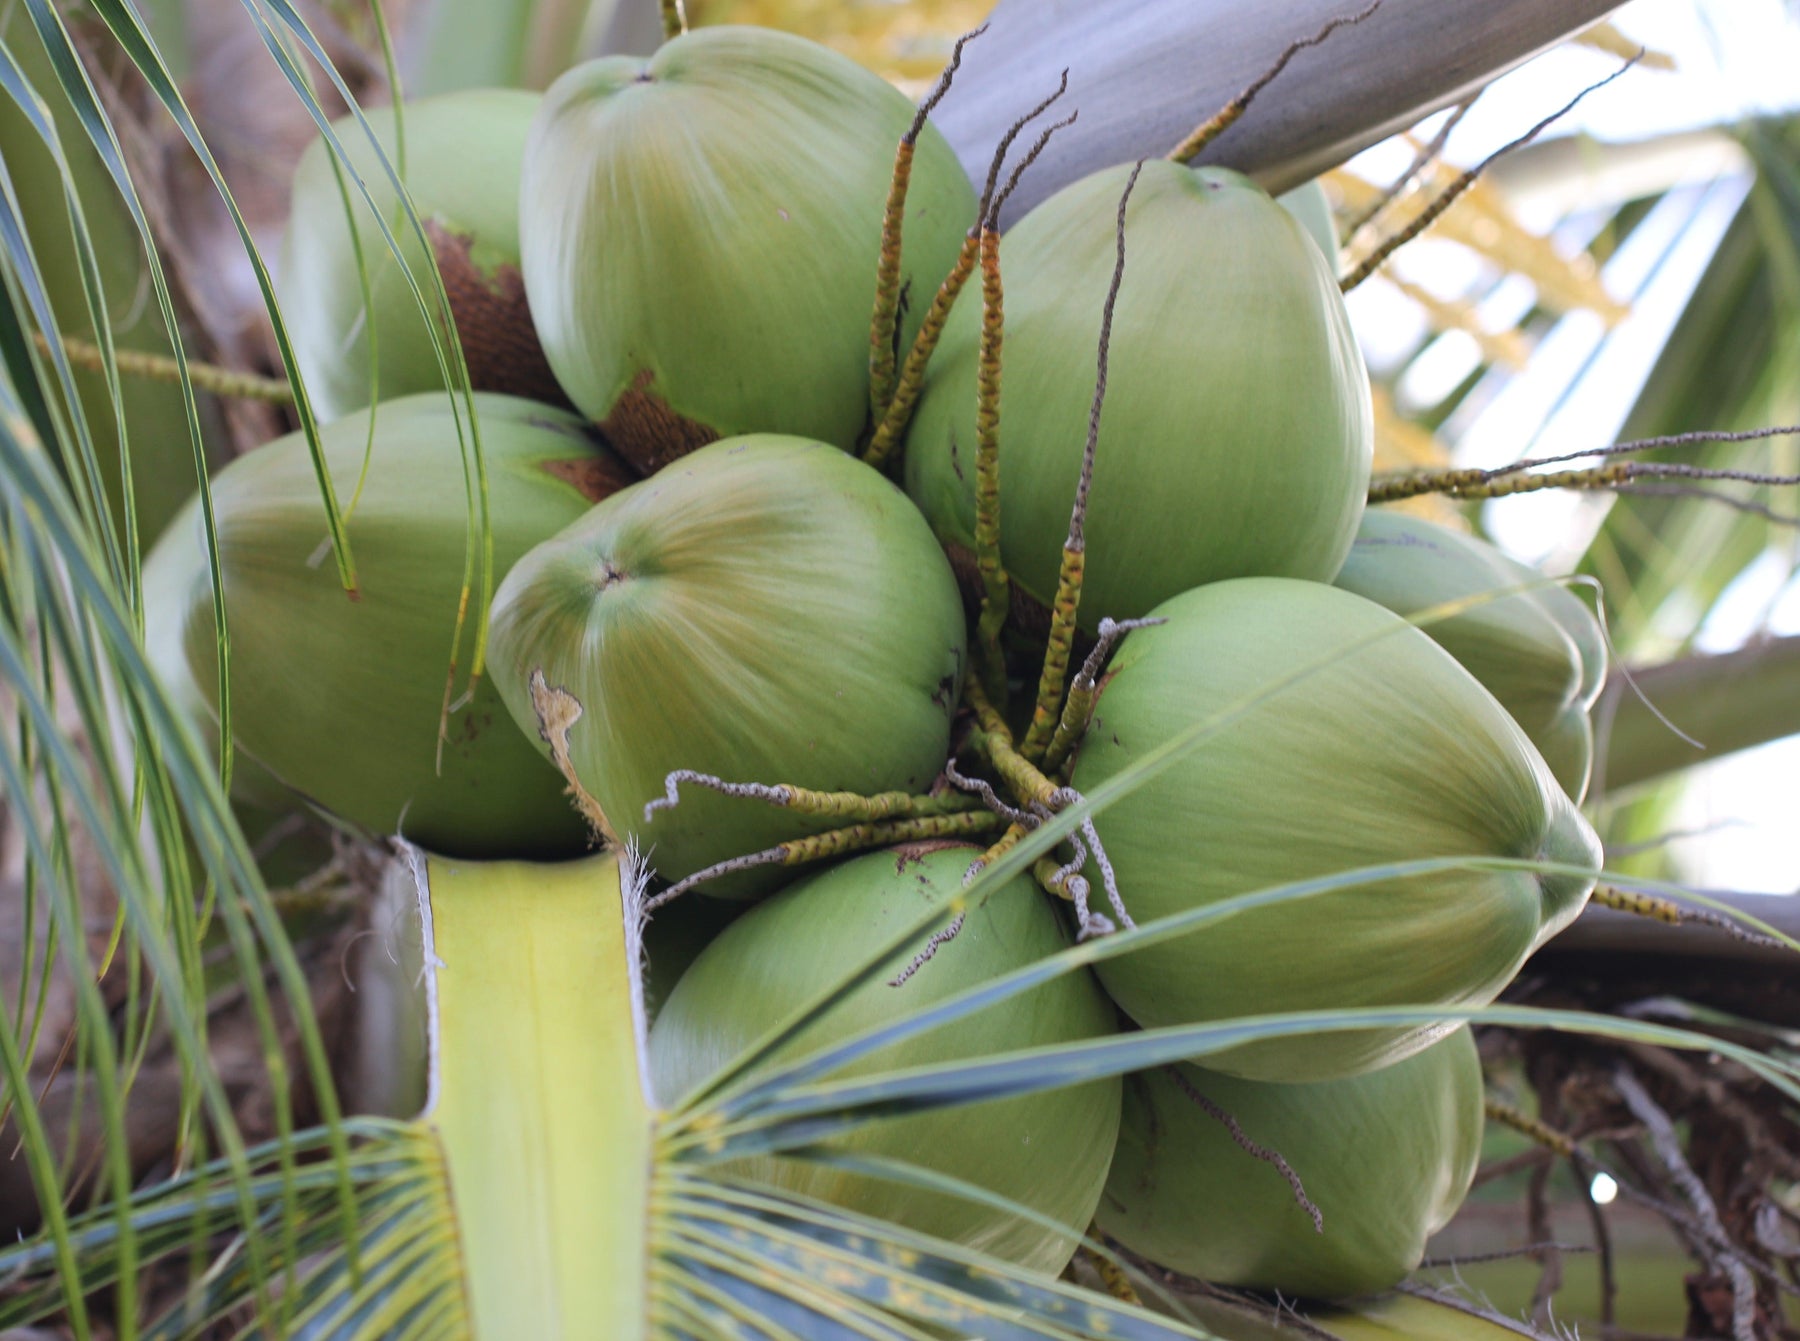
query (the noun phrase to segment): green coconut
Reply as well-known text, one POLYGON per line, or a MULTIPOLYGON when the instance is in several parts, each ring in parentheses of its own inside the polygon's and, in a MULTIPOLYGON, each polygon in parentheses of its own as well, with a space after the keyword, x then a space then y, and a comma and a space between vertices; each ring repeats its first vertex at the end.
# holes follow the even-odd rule
MULTIPOLYGON (((468 857, 545 856, 582 850, 585 825, 563 794, 563 780, 511 721, 489 679, 480 681, 471 700, 456 703, 439 736, 469 542, 468 498, 449 397, 439 393, 386 402, 379 406, 368 476, 345 527, 356 565, 357 595, 346 596, 331 558, 318 485, 303 437, 293 434, 246 454, 213 483, 230 639, 232 728, 237 747, 322 808, 371 831, 400 833, 434 851, 468 857)), ((625 466, 593 441, 586 424, 567 412, 510 397, 476 397, 486 466, 494 571, 500 575, 527 549, 568 524, 631 477, 625 466)), ((182 636, 193 679, 216 714, 216 650, 210 591, 204 579, 190 586, 182 636)), ((321 434, 339 500, 348 505, 363 466, 368 412, 337 421, 321 434)), ((457 684, 466 680, 474 612, 464 626, 457 684)))
POLYGON ((707 946, 750 905, 740 901, 719 899, 699 894, 683 899, 679 908, 651 919, 644 928, 642 989, 647 1020, 654 1021, 675 985, 707 946))
POLYGON ((1339 261, 1339 248, 1336 223, 1327 194, 1320 180, 1315 178, 1277 197, 1277 202, 1297 220, 1317 245, 1329 264, 1335 269, 1339 261))
POLYGON ((1604 681, 1605 644, 1595 617, 1576 596, 1483 541, 1404 514, 1371 509, 1365 516, 1352 551, 1334 584, 1409 618, 1448 603, 1469 602, 1468 609, 1420 626, 1490 690, 1531 738, 1565 790, 1578 801, 1586 792, 1594 741, 1588 712, 1604 681), (1518 587, 1511 595, 1482 599, 1518 587))
MULTIPOLYGON (((550 364, 575 405, 603 426, 610 441, 647 472, 712 439, 763 431, 797 434, 851 449, 867 426, 870 324, 884 209, 895 151, 916 110, 902 94, 840 53, 791 35, 756 28, 710 27, 665 42, 651 58, 610 57, 576 67, 551 86, 533 128, 520 197, 525 281, 550 364)), ((916 145, 904 224, 902 279, 912 296, 901 334, 909 342, 935 290, 954 263, 975 211, 973 192, 949 144, 929 125, 916 145)))
MULTIPOLYGON (((1079 620, 1091 631, 1102 617, 1140 617, 1161 601, 1200 584, 1238 576, 1271 575, 1330 582, 1350 548, 1364 504, 1372 452, 1372 421, 1367 376, 1331 268, 1295 219, 1248 179, 1224 169, 1195 169, 1155 159, 1144 164, 1126 215, 1126 264, 1110 341, 1109 381, 1086 520, 1087 560, 1079 620)), ((1002 562, 1017 583, 1041 604, 1052 600, 1085 445, 1102 308, 1114 270, 1116 215, 1130 164, 1085 177, 1037 207, 1004 237, 1005 334, 999 458, 1002 562)), ((967 296, 955 307, 932 363, 907 443, 906 487, 947 545, 973 547, 979 301, 967 296)))
MULTIPOLYGON (((1074 772, 1073 785, 1089 795, 1168 743, 1216 721, 1217 727, 1095 818, 1127 907, 1139 924, 1239 895, 1377 864, 1444 857, 1538 860, 1598 871, 1599 842, 1520 728, 1481 684, 1420 630, 1373 602, 1321 584, 1263 577, 1213 584, 1166 602, 1154 612, 1168 622, 1131 633, 1115 656, 1074 772)), ((1100 977, 1123 1010, 1147 1027, 1301 1010, 1387 1006, 1481 1006, 1494 999, 1536 947, 1575 917, 1591 888, 1593 876, 1488 868, 1389 879, 1257 908, 1100 965, 1100 977)), ((1398 1061, 1452 1030, 1454 1021, 1262 1040, 1206 1056, 1207 1067, 1260 1080, 1313 1081, 1351 1075, 1398 1061)))
MULTIPOLYGON (((469 90, 419 100, 404 107, 405 181, 448 296, 473 387, 554 403, 563 399, 533 329, 519 265, 518 186, 527 133, 542 96, 517 90, 469 90)), ((347 174, 341 191, 327 143, 320 137, 302 154, 293 183, 292 210, 279 269, 278 294, 302 374, 320 417, 329 420, 379 401, 446 386, 426 321, 371 212, 347 174), (365 311, 356 247, 368 272, 370 299, 365 311), (370 330, 374 330, 379 386, 371 383, 370 330)), ((332 127, 397 240, 428 302, 435 302, 425 252, 400 209, 396 192, 361 127, 347 116, 332 127)), ((399 167, 399 137, 391 108, 365 113, 389 160, 399 167)))
MULTIPOLYGON (((209 761, 220 755, 220 729, 211 705, 216 694, 203 693, 191 673, 185 646, 188 613, 199 602, 211 600, 210 571, 204 545, 204 529, 197 493, 180 509, 142 565, 146 658, 175 706, 192 727, 209 761)), ((234 751, 231 798, 265 810, 288 810, 295 804, 294 794, 258 762, 234 751)))
POLYGON ((1484 1120, 1482 1069, 1472 1037, 1465 1025, 1421 1053, 1365 1076, 1308 1084, 1275 1084, 1245 1080, 1191 1066, 1141 1073, 1127 1079, 1119 1141, 1097 1219, 1101 1228, 1125 1247, 1167 1268, 1218 1284, 1318 1298, 1350 1297, 1389 1289, 1418 1266, 1428 1237, 1450 1220, 1467 1192, 1478 1163, 1484 1120), (1278 1168, 1237 1145, 1224 1125, 1195 1101, 1197 1093, 1236 1120, 1246 1138, 1285 1158, 1321 1217, 1318 1229, 1278 1168))
MULTIPOLYGON (((519 725, 541 740, 533 674, 581 705, 565 739, 572 767, 617 839, 633 838, 661 875, 674 880, 721 861, 844 823, 688 785, 676 806, 644 816, 674 770, 692 770, 736 783, 785 783, 818 791, 923 792, 944 765, 964 660, 964 618, 954 578, 928 527, 901 491, 878 472, 826 443, 759 434, 705 447, 595 508, 522 559, 496 594, 491 618, 494 680, 519 725)), ((767 869, 707 885, 710 893, 750 893, 770 887, 767 869)))
MULTIPOLYGON (((1065 1266, 1100 1197, 1118 1128, 1120 1086, 1112 1077, 1057 1091, 873 1123, 829 1140, 831 1150, 900 1161, 971 1183, 1069 1227, 1061 1234, 998 1208, 790 1158, 761 1156, 733 1167, 733 1171, 1052 1274, 1065 1266)), ((747 912, 706 949, 676 985, 650 1034, 649 1058, 656 1091, 664 1103, 677 1100, 857 967, 873 952, 957 892, 977 849, 959 844, 924 844, 867 854, 805 879, 747 912)), ((1066 948, 1068 938, 1054 909, 1028 878, 1014 877, 970 910, 962 929, 898 987, 890 985, 914 957, 905 953, 775 1054, 787 1062, 929 1006, 1066 948)), ((1079 969, 952 1025, 891 1046, 833 1072, 834 1080, 1103 1036, 1116 1028, 1116 1014, 1088 972, 1079 969)))

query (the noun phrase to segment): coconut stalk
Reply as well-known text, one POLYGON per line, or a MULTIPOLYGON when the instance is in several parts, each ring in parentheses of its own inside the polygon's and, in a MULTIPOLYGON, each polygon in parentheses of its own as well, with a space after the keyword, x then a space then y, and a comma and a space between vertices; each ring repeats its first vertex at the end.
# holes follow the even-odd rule
MULTIPOLYGON (((1016 90, 1051 84, 1065 65, 1070 69, 1070 102, 1083 110, 1079 124, 1046 155, 1042 166, 1011 201, 1005 224, 1064 186, 1105 166, 1163 153, 1205 116, 1229 103, 1268 70, 1287 45, 1362 7, 1349 0, 1293 0, 1285 5, 1247 8, 1236 0, 1106 0, 1058 6, 1048 17, 1039 0, 1000 0, 989 20, 989 35, 969 50, 960 88, 936 119, 976 181, 993 144, 1018 112, 1016 90)), ((1438 109, 1456 103, 1487 82, 1615 10, 1619 0, 1387 0, 1373 15, 1298 56, 1255 107, 1198 158, 1249 173, 1271 192, 1286 191, 1438 109)))
MULTIPOLYGON (((1549 942, 1541 953, 1547 956, 1587 956, 1594 960, 1659 957, 1689 961, 1736 961, 1790 976, 1800 962, 1792 949, 1758 934, 1751 937, 1714 925, 1673 924, 1597 905, 1584 909, 1576 921, 1549 942)), ((1703 908, 1698 902, 1681 901, 1681 906, 1695 911, 1730 910, 1748 926, 1759 926, 1790 939, 1800 938, 1800 908, 1791 894, 1709 894, 1703 908)))

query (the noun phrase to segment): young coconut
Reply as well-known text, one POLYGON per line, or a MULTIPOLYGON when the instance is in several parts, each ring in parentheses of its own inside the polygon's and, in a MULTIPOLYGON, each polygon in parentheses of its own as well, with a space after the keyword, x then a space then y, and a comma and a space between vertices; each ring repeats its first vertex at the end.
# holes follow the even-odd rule
MULTIPOLYGON (((869 1124, 829 1140, 827 1149, 904 1162, 981 1187, 1069 1227, 1065 1235, 986 1205, 779 1155, 748 1160, 733 1171, 1052 1274, 1065 1266, 1100 1197, 1119 1124, 1120 1082, 1109 1078, 1055 1091, 869 1124)), ((957 844, 921 844, 867 854, 806 878, 748 911, 704 951, 672 991, 650 1035, 649 1062, 657 1094, 666 1104, 687 1093, 849 973, 869 955, 957 892, 978 848, 957 844)), ((908 974, 915 951, 905 952, 774 1055, 787 1062, 917 1011, 1066 948, 1067 937, 1058 915, 1028 878, 1019 876, 989 892, 969 910, 960 931, 908 974)), ((1116 1029, 1116 1014, 1090 975, 1079 969, 971 1017, 862 1057, 831 1074, 833 1080, 1101 1036, 1116 1029)))
MULTIPOLYGON (((404 110, 404 179, 446 289, 472 387, 555 403, 563 400, 534 331, 519 265, 518 186, 527 133, 542 96, 522 90, 461 91, 408 103, 404 110)), ((378 401, 446 386, 424 317, 384 237, 348 173, 341 191, 328 145, 320 138, 307 147, 295 172, 291 220, 283 243, 278 292, 302 375, 321 419, 331 420, 378 401), (378 385, 371 386, 370 331, 374 332, 378 385), (370 286, 366 311, 357 253, 359 248, 370 286)), ((397 194, 361 127, 347 116, 332 128, 383 215, 429 305, 436 301, 425 254, 399 206, 397 194)), ((399 135, 391 108, 365 113, 389 160, 399 169, 399 135)), ((450 332, 441 329, 447 357, 450 332)))
POLYGON ((1485 542, 1398 512, 1371 510, 1365 514, 1354 546, 1334 584, 1409 618, 1447 602, 1472 601, 1468 608, 1420 627, 1449 652, 1503 704, 1535 744, 1563 788, 1578 802, 1586 792, 1594 741, 1588 713, 1603 684, 1606 662, 1605 642, 1597 620, 1576 596, 1485 542), (1495 600, 1480 598, 1510 589, 1521 589, 1495 600))
MULTIPOLYGON (((1110 342, 1109 388, 1086 515, 1087 556, 1079 620, 1091 633, 1102 617, 1130 618, 1193 586, 1230 577, 1271 574, 1329 582, 1345 559, 1362 512, 1372 456, 1372 418, 1366 373, 1331 268, 1296 220, 1249 180, 1229 170, 1145 161, 1125 214, 1125 240, 1132 259, 1118 295, 1110 342)), ((1001 559, 1016 583, 1042 605, 1054 599, 1071 492, 1080 473, 1093 385, 1094 340, 1116 260, 1115 225, 1129 164, 1090 175, 1040 205, 1006 235, 999 250, 1005 277, 1004 413, 999 459, 1001 559)), ((964 301, 953 310, 930 368, 906 447, 907 490, 949 546, 974 549, 976 412, 981 305, 964 301)))
MULTIPOLYGON (((602 426, 610 440, 645 472, 716 438, 765 431, 796 434, 854 449, 869 417, 869 318, 895 144, 912 123, 915 108, 897 90, 835 51, 794 36, 756 28, 710 27, 669 40, 650 58, 610 57, 576 67, 551 86, 531 133, 520 204, 525 281, 550 364, 573 403, 602 426)), ((953 265, 976 209, 972 189, 948 142, 929 124, 915 146, 905 215, 901 281, 913 295, 900 331, 900 348, 910 345, 931 295, 953 265)))
MULTIPOLYGON (((289 435, 237 459, 213 483, 230 644, 232 730, 238 747, 325 810, 379 833, 399 831, 430 850, 458 856, 546 856, 579 852, 587 842, 584 823, 563 795, 562 779, 511 722, 488 679, 440 725, 454 655, 465 679, 474 615, 464 622, 460 655, 455 640, 469 532, 467 491, 449 398, 439 392, 381 404, 367 478, 345 524, 359 583, 354 597, 343 590, 331 558, 318 482, 302 435, 289 435)), ((572 414, 518 399, 479 394, 475 399, 485 457, 495 573, 503 573, 520 555, 631 478, 628 469, 592 440, 586 425, 572 414)), ((186 593, 182 637, 194 681, 216 715, 217 660, 210 588, 203 568, 186 593)), ((362 468, 369 427, 366 412, 337 421, 321 434, 338 497, 347 500, 362 468)))
MULTIPOLYGON (((1073 785, 1087 796, 1159 748, 1209 723, 1216 729, 1094 817, 1127 906, 1138 925, 1226 898, 1378 864, 1436 858, 1533 859, 1598 871, 1600 843, 1518 726, 1486 690, 1422 631, 1372 602, 1322 584, 1262 577, 1208 585, 1166 602, 1154 612, 1167 622, 1131 632, 1115 656, 1073 771, 1073 785)), ((1488 1004, 1533 950, 1576 916, 1592 887, 1593 876, 1517 869, 1475 869, 1391 878, 1259 907, 1097 966, 1114 1001, 1145 1027, 1310 1009, 1488 1004)), ((1452 1030, 1454 1021, 1264 1040, 1207 1056, 1207 1067, 1258 1080, 1313 1081, 1352 1075, 1399 1061, 1452 1030)))
MULTIPOLYGON (((203 693, 190 670, 185 644, 187 616, 195 601, 211 601, 210 570, 205 550, 199 498, 196 494, 180 509, 142 564, 146 659, 174 703, 193 728, 209 760, 220 755, 219 727, 211 705, 217 693, 203 693)), ((297 803, 293 793, 261 764, 235 751, 230 792, 232 799, 267 811, 285 810, 297 803)))
MULTIPOLYGON (((669 795, 669 774, 688 770, 736 783, 785 784, 825 792, 924 792, 943 766, 962 676, 966 635, 956 582, 929 528, 900 490, 870 467, 826 444, 774 434, 713 443, 608 500, 523 557, 494 597, 492 616, 493 678, 519 726, 567 761, 613 837, 631 837, 663 877, 676 880, 721 861, 841 826, 844 820, 688 785, 676 804, 645 809, 669 795)), ((746 894, 771 887, 766 869, 709 883, 708 894, 746 894)))
POLYGON ((1336 224, 1328 196, 1320 180, 1315 178, 1277 197, 1277 202, 1297 220, 1317 245, 1330 266, 1336 271, 1340 256, 1336 224))
POLYGON ((1478 1163, 1484 1119, 1482 1070, 1470 1030, 1463 1025, 1427 1049, 1391 1066, 1358 1077, 1307 1084, 1273 1084, 1240 1079, 1185 1064, 1127 1078, 1119 1142, 1096 1220, 1121 1245, 1167 1268, 1220 1284, 1318 1298, 1344 1298, 1386 1290, 1418 1267, 1428 1237, 1450 1220, 1466 1194, 1478 1163), (1206 1104, 1236 1122, 1242 1143, 1206 1104))

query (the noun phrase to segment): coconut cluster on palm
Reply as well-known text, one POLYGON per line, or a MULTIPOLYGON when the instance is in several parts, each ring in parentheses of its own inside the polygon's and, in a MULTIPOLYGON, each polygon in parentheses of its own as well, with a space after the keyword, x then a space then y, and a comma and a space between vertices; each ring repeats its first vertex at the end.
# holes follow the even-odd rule
POLYGON ((1360 1295, 1404 1277, 1469 1186, 1483 1106, 1465 1014, 1490 1002, 1589 896, 1600 849, 1580 811, 1604 651, 1587 608, 1471 539, 1365 510, 1372 447, 1368 382, 1331 265, 1295 215, 1241 175, 1171 160, 1110 168, 1063 189, 999 237, 1000 167, 979 199, 938 132, 894 89, 827 49, 771 31, 724 28, 675 37, 649 59, 612 58, 574 69, 539 99, 443 98, 418 111, 431 136, 493 152, 470 201, 454 176, 417 178, 408 279, 442 278, 460 345, 440 360, 406 282, 382 274, 366 334, 343 315, 362 288, 327 173, 302 168, 288 270, 299 347, 344 413, 320 435, 360 563, 352 602, 337 597, 303 434, 268 445, 227 470, 213 493, 232 662, 221 687, 212 588, 190 516, 153 569, 152 638, 195 706, 274 784, 348 823, 457 858, 557 859, 600 841, 634 851, 654 873, 653 931, 718 898, 746 906, 662 995, 648 1062, 665 1101, 695 1090, 913 922, 946 911, 926 949, 900 956, 777 1057, 799 1055, 1093 942, 1097 960, 956 1029, 923 1033, 865 1063, 889 1068, 1281 1013, 1356 1011, 1411 1017, 1214 1046, 1182 1066, 825 1137, 837 1156, 907 1161, 939 1181, 932 1189, 761 1155, 733 1166, 752 1177, 1055 1275, 1092 1221, 1143 1258, 1227 1284, 1306 1295, 1360 1295), (457 696, 445 676, 486 632, 486 676, 457 696), (487 217, 497 195, 523 192, 516 230, 487 217), (475 396, 428 393, 467 374, 475 396), (462 439, 469 471, 443 468, 462 439))

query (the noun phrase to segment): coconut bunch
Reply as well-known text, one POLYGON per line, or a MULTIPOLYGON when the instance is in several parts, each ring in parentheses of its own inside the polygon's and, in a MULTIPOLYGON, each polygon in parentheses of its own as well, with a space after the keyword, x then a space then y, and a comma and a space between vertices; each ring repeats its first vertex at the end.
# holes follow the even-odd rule
MULTIPOLYGON (((413 157, 406 184, 434 249, 368 285, 355 259, 382 249, 341 222, 289 247, 343 405, 373 400, 318 434, 357 569, 347 597, 306 439, 296 434, 237 462, 214 486, 226 629, 196 540, 155 570, 196 699, 266 773, 333 816, 455 855, 555 857, 599 841, 636 851, 656 878, 651 934, 689 964, 657 979, 650 1063, 665 1103, 810 1053, 1102 936, 1112 948, 953 1028, 920 1033, 857 1064, 873 1072, 1246 1016, 1408 1008, 1409 1022, 1245 1040, 1166 1071, 824 1134, 825 1160, 759 1155, 733 1171, 1055 1273, 1091 1222, 1144 1258, 1230 1285, 1332 1296, 1384 1289, 1406 1274, 1467 1189, 1482 1109, 1465 1012, 1488 1004, 1589 896, 1600 852, 1577 807, 1603 646, 1585 606, 1477 542, 1367 511, 1371 394, 1322 235, 1241 175, 1170 159, 1105 169, 1044 201, 1001 238, 1000 205, 1060 122, 1013 150, 1052 97, 1005 138, 979 198, 926 113, 886 85, 821 46, 755 29, 698 29, 650 56, 589 62, 536 99, 493 107, 480 144, 498 148, 476 203, 517 182, 516 228, 487 221, 413 157), (540 352, 556 390, 472 396, 482 470, 458 468, 462 400, 395 394, 444 371, 411 291, 429 261, 510 299, 509 350, 540 352), (470 499, 485 508, 494 596, 482 603, 470 499), (855 973, 830 1015, 792 1038, 776 1031, 855 973), (934 916, 939 930, 903 953, 894 938, 934 916), (1036 860, 982 874, 1030 841, 1036 860), (341 305, 369 290, 367 330, 341 305)), ((449 303, 471 378, 500 326, 473 321, 449 303)), ((331 202, 330 159, 319 154, 296 192, 331 202)))

